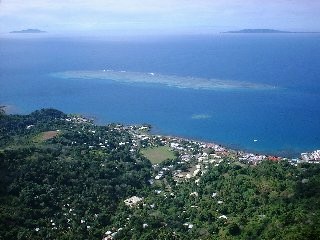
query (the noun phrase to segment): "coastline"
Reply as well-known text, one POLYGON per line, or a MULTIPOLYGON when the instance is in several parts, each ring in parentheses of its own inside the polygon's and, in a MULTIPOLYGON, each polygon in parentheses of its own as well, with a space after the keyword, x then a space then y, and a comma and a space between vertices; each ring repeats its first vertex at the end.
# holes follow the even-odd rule
MULTIPOLYGON (((244 162, 252 164, 257 164, 261 161, 265 160, 278 161, 287 160, 292 164, 296 164, 304 162, 313 163, 320 163, 320 150, 314 150, 310 152, 301 152, 299 157, 281 156, 276 155, 272 154, 266 154, 244 150, 245 149, 235 149, 224 145, 209 141, 205 141, 179 136, 157 133, 152 132, 152 126, 145 132, 147 133, 140 136, 135 133, 134 134, 139 140, 141 137, 145 140, 153 139, 149 144, 152 145, 152 142, 155 142, 161 140, 164 145, 170 145, 173 149, 177 150, 186 151, 186 149, 180 147, 180 143, 184 143, 183 145, 190 143, 195 144, 199 146, 203 149, 209 149, 213 150, 219 154, 214 156, 224 157, 228 155, 230 157, 241 162, 244 162)), ((125 127, 133 128, 137 126, 135 126, 129 125, 125 127)))
MULTIPOLYGON (((272 151, 272 150, 261 151, 257 149, 253 149, 242 147, 238 145, 234 144, 223 143, 213 140, 209 140, 201 138, 194 138, 194 137, 172 134, 167 134, 169 133, 164 134, 161 130, 154 130, 152 126, 150 131, 152 135, 160 135, 165 137, 191 141, 200 142, 204 144, 210 144, 217 145, 229 150, 233 151, 250 153, 258 155, 273 156, 289 159, 295 159, 301 157, 301 154, 307 152, 312 152, 317 150, 318 149, 314 149, 309 151, 302 151, 304 152, 299 151, 279 150, 272 151)), ((253 139, 253 142, 258 141, 255 139, 253 139)))
MULTIPOLYGON (((266 158, 270 157, 282 159, 302 159, 314 161, 314 157, 312 155, 318 151, 319 151, 319 147, 312 150, 306 151, 295 151, 294 154, 290 153, 288 154, 285 150, 279 151, 279 155, 275 152, 271 153, 271 152, 255 150, 242 147, 231 144, 221 143, 213 140, 207 140, 202 138, 198 138, 187 136, 167 133, 163 133, 163 131, 159 129, 154 129, 154 126, 151 124, 142 124, 138 123, 134 124, 130 124, 124 123, 124 126, 133 126, 146 125, 150 126, 148 135, 153 136, 159 136, 164 137, 170 139, 176 139, 180 141, 198 142, 199 143, 210 146, 218 146, 228 151, 242 153, 250 154, 266 158)), ((84 115, 82 114, 78 114, 89 121, 93 121, 97 125, 101 126, 107 124, 123 124, 119 122, 114 122, 104 123, 102 119, 96 119, 98 118, 91 114, 84 115)), ((24 115, 26 114, 12 109, 16 109, 15 105, 4 105, 4 108, 7 114, 13 115, 17 114, 20 115, 24 115)), ((318 160, 316 161, 320 160, 320 154, 318 160)), ((253 141, 258 141, 254 139, 253 141)))
MULTIPOLYGON (((188 137, 181 135, 171 134, 165 133, 158 129, 155 130, 153 124, 139 124, 141 123, 133 124, 124 124, 117 122, 104 123, 101 119, 98 124, 95 116, 90 115, 76 114, 83 117, 83 119, 87 119, 87 121, 94 122, 94 124, 98 126, 113 124, 119 124, 126 127, 130 127, 143 126, 148 125, 148 131, 147 135, 151 137, 157 136, 163 138, 170 140, 177 139, 175 140, 182 141, 195 142, 204 145, 208 146, 210 148, 220 148, 226 151, 234 153, 243 154, 247 155, 248 154, 258 156, 259 159, 265 159, 269 157, 273 158, 291 160, 295 161, 300 160, 315 162, 320 163, 320 149, 314 149, 309 151, 297 152, 293 155, 294 154, 279 154, 264 152, 258 150, 246 149, 242 147, 238 147, 231 144, 227 144, 216 142, 217 141, 205 140, 200 138, 188 137)), ((12 115, 18 114, 19 115, 25 115, 22 113, 11 113, 11 111, 14 106, 12 105, 3 105, 6 113, 12 115)), ((254 139, 253 141, 258 141, 254 139)))

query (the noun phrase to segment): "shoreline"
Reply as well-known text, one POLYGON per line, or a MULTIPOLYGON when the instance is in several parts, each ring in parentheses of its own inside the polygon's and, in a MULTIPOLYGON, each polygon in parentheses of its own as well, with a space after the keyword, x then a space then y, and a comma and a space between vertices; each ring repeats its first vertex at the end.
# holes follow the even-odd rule
MULTIPOLYGON (((209 146, 214 146, 222 148, 227 151, 235 152, 240 153, 247 154, 251 154, 257 156, 261 156, 278 158, 285 159, 297 159, 309 161, 320 161, 320 148, 301 152, 302 151, 295 151, 294 154, 280 154, 269 152, 270 153, 257 150, 234 146, 231 144, 227 144, 221 143, 214 141, 197 138, 189 137, 181 135, 176 135, 164 133, 158 129, 155 130, 153 125, 149 124, 144 124, 136 123, 136 124, 113 122, 105 123, 101 122, 97 123, 97 119, 95 116, 91 116, 82 114, 75 114, 81 116, 89 121, 93 121, 95 125, 100 126, 112 124, 119 124, 126 127, 139 126, 143 126, 148 125, 148 136, 158 136, 170 139, 176 139, 180 141, 197 142, 209 146), (319 154, 319 157, 316 156, 319 154)), ((5 112, 9 115, 28 115, 21 113, 13 113, 15 114, 10 113, 10 110, 13 105, 3 105, 5 112)), ((283 150, 279 152, 286 152, 283 150)), ((70 115, 75 115, 73 114, 67 114, 70 115)))
POLYGON ((166 137, 173 138, 177 138, 183 140, 193 141, 200 142, 206 144, 211 144, 218 145, 224 148, 235 151, 241 152, 245 152, 259 155, 274 156, 280 157, 283 158, 292 158, 292 159, 300 157, 302 153, 315 151, 318 149, 314 149, 307 151, 302 151, 304 152, 298 151, 292 151, 292 153, 290 153, 290 151, 283 150, 273 151, 272 150, 268 151, 261 151, 253 149, 242 147, 235 144, 228 144, 222 143, 212 140, 207 140, 202 138, 186 137, 188 136, 179 135, 165 134, 163 133, 159 130, 153 131, 153 126, 151 126, 151 130, 150 131, 152 135, 160 135, 166 137), (285 153, 288 152, 288 154, 285 153))
MULTIPOLYGON (((220 157, 228 155, 235 159, 255 164, 263 160, 279 161, 284 160, 288 160, 290 163, 295 164, 302 162, 315 163, 320 163, 320 150, 317 149, 312 151, 306 152, 301 152, 299 156, 294 157, 288 156, 281 156, 274 154, 267 154, 263 153, 255 152, 248 150, 231 148, 222 144, 216 143, 217 142, 198 140, 184 137, 165 134, 157 133, 152 132, 152 125, 147 125, 149 126, 148 130, 145 135, 141 135, 145 140, 152 139, 155 141, 154 137, 159 139, 157 140, 162 140, 166 145, 170 145, 173 149, 186 151, 184 148, 179 148, 180 144, 184 142, 189 143, 196 144, 203 147, 201 149, 212 149, 216 152, 221 153, 220 157)), ((125 126, 130 128, 137 127, 137 125, 125 125, 125 126)), ((145 126, 143 125, 138 125, 139 126, 145 126)))

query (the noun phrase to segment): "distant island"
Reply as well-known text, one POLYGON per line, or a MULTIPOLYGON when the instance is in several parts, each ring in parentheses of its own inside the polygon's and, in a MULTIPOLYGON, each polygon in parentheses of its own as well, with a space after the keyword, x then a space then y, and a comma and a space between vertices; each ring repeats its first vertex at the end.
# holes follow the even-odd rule
POLYGON ((37 29, 24 29, 26 30, 12 31, 9 33, 46 33, 46 31, 44 31, 37 29))
POLYGON ((318 32, 298 32, 284 31, 272 29, 244 29, 236 31, 232 31, 222 32, 223 33, 320 33, 318 32))

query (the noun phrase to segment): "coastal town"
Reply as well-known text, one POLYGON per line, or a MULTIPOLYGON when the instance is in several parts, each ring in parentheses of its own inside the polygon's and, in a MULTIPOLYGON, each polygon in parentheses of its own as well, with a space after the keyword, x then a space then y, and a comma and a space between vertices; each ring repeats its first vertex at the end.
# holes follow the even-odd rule
MULTIPOLYGON (((159 180, 163 178, 170 172, 171 172, 175 180, 190 179, 205 173, 210 166, 217 167, 220 163, 225 162, 229 164, 232 162, 237 162, 240 164, 245 164, 256 165, 265 160, 274 161, 287 161, 293 165, 301 163, 320 163, 320 150, 316 150, 312 152, 301 153, 301 158, 288 158, 276 156, 260 154, 256 154, 243 151, 229 149, 218 144, 192 140, 184 138, 171 136, 157 135, 152 134, 151 125, 130 125, 114 124, 110 129, 110 131, 126 132, 129 133, 131 140, 121 141, 117 144, 120 146, 129 146, 131 153, 143 152, 143 149, 156 149, 160 147, 166 147, 166 151, 170 151, 175 154, 173 159, 167 159, 175 161, 168 161, 167 165, 164 160, 152 165, 155 173, 154 180, 159 180)), ((80 116, 73 116, 65 119, 65 121, 77 124, 86 123, 93 124, 93 120, 80 116)), ((95 145, 87 143, 89 149, 100 148, 104 149, 109 146, 104 142, 100 142, 95 145)), ((91 130, 92 134, 96 134, 94 130, 91 130)))
MULTIPOLYGON (((286 160, 293 164, 304 163, 302 162, 315 163, 320 163, 320 150, 316 150, 312 152, 302 153, 300 158, 290 158, 268 155, 251 153, 243 151, 229 149, 218 144, 192 140, 180 137, 156 135, 151 134, 151 126, 125 126, 119 125, 114 129, 121 130, 128 130, 132 137, 133 147, 131 151, 138 151, 139 148, 155 148, 161 146, 168 146, 172 152, 173 151, 177 153, 178 164, 189 164, 191 163, 196 164, 196 169, 205 169, 210 164, 217 165, 223 161, 237 161, 243 163, 255 165, 264 160, 277 161, 286 160)), ((198 173, 199 171, 194 172, 198 173)))
MULTIPOLYGON (((144 153, 143 149, 151 149, 151 151, 157 151, 157 149, 165 147, 167 150, 175 153, 173 159, 167 159, 153 165, 154 172, 153 178, 148 181, 151 185, 156 184, 158 187, 160 182, 167 183, 166 176, 171 176, 177 186, 181 182, 186 182, 191 181, 198 185, 202 176, 211 168, 219 167, 220 164, 236 164, 257 165, 263 161, 287 161, 292 165, 296 166, 300 163, 320 163, 320 150, 308 153, 302 153, 300 158, 288 158, 249 153, 242 151, 238 151, 226 148, 218 144, 191 140, 184 138, 170 136, 156 135, 151 134, 151 125, 133 125, 125 126, 119 124, 113 127, 113 131, 125 131, 129 132, 132 138, 131 153, 140 152, 144 153)), ((145 198, 138 196, 132 196, 124 200, 125 205, 129 208, 155 209, 156 203, 147 206, 145 198)), ((175 193, 168 184, 165 188, 160 187, 154 191, 159 197, 159 202, 162 198, 175 197, 175 193)), ((103 240, 110 240, 115 238, 128 224, 124 224, 123 226, 117 229, 109 230, 105 233, 103 240)), ((211 196, 216 202, 218 206, 224 204, 224 200, 219 196, 218 192, 212 192, 211 196)), ((228 220, 228 216, 221 213, 218 212, 217 219, 222 222, 228 220)), ((184 225, 187 230, 191 230, 195 225, 191 222, 185 222, 184 225)), ((196 190, 189 194, 189 198, 198 198, 199 194, 196 190)), ((141 225, 143 229, 148 228, 150 223, 146 222, 141 225)), ((191 205, 190 208, 198 208, 198 205, 191 205)), ((119 145, 129 144, 129 142, 121 142, 119 145)), ((130 223, 130 216, 126 220, 130 223)), ((305 179, 302 181, 309 181, 305 179)))

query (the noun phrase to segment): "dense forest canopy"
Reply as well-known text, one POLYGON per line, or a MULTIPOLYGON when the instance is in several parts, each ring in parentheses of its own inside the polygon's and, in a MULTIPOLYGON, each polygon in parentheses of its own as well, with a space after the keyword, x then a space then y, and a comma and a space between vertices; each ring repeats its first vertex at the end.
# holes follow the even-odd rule
POLYGON ((159 180, 151 181, 159 172, 159 168, 168 166, 177 167, 181 157, 178 152, 173 153, 174 159, 165 161, 158 165, 153 165, 140 151, 146 142, 137 143, 128 128, 115 124, 97 126, 91 120, 75 115, 68 115, 54 109, 43 109, 27 115, 6 115, 0 107, 0 239, 197 239, 320 239, 320 165, 305 163, 295 166, 286 161, 273 162, 266 160, 255 166, 241 163, 235 159, 226 157, 217 164, 209 165, 200 177, 179 181, 169 172, 159 180), (137 203, 129 205, 124 201, 136 195, 137 203))

